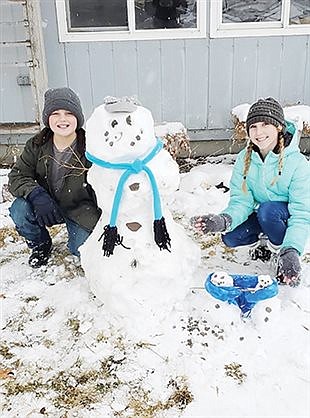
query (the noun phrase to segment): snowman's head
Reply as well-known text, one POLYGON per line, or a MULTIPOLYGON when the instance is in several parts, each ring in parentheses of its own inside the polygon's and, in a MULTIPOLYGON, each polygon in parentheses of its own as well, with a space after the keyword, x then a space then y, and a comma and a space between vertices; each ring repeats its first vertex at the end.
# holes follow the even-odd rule
POLYGON ((111 162, 131 162, 138 158, 143 158, 153 149, 156 144, 156 139, 154 129, 154 121, 151 112, 147 109, 129 102, 120 100, 118 103, 108 104, 103 104, 96 108, 86 124, 86 148, 87 152, 100 159, 111 162))

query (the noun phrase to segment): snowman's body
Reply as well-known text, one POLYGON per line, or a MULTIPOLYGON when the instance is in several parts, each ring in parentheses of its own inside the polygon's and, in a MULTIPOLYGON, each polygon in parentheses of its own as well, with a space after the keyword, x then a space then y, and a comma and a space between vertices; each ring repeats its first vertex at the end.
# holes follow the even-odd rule
MULTIPOLYGON (((154 241, 153 224, 154 219, 153 200, 153 192, 149 178, 145 171, 131 174, 124 185, 116 222, 118 234, 123 238, 122 244, 115 247, 113 254, 108 257, 103 255, 101 236, 105 227, 109 222, 116 189, 124 170, 103 167, 94 163, 88 172, 88 181, 92 186, 96 194, 99 206, 104 212, 90 237, 80 249, 82 266, 89 281, 91 290, 105 305, 108 310, 121 320, 127 328, 130 324, 134 330, 141 319, 154 323, 168 314, 174 307, 176 303, 182 301, 188 292, 194 272, 199 262, 199 250, 182 228, 173 220, 165 202, 177 188, 179 181, 179 173, 177 164, 166 150, 161 149, 146 165, 153 172, 161 199, 161 207, 171 241, 171 252, 159 248, 154 241)), ((131 163, 138 158, 142 160, 152 152, 158 141, 155 137, 151 113, 146 109, 139 106, 132 112, 108 112, 103 104, 96 110, 87 123, 86 134, 87 142, 86 149, 89 154, 99 159, 113 163, 131 163)))

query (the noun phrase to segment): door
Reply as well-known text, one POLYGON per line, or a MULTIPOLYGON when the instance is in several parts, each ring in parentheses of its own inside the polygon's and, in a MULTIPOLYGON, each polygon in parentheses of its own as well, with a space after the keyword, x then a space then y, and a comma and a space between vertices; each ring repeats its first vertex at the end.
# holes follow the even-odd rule
POLYGON ((42 108, 43 93, 47 85, 46 69, 41 27, 40 2, 36 0, 0 0, 0 32, 1 36, 0 47, 0 134, 13 133, 33 133, 39 131, 42 108))

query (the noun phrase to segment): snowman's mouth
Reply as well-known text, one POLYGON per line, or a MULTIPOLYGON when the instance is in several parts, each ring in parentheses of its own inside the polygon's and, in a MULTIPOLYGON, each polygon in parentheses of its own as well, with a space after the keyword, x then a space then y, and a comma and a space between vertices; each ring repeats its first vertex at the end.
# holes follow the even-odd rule
POLYGON ((121 140, 122 136, 123 136, 123 132, 118 132, 120 133, 115 134, 113 138, 113 142, 119 142, 117 141, 121 140))
MULTIPOLYGON (((106 138, 105 140, 111 147, 115 144, 114 143, 118 142, 122 139, 123 135, 123 132, 119 132, 113 136, 107 136, 106 134, 106 138)), ((135 146, 137 142, 141 140, 141 136, 140 135, 136 135, 134 139, 128 144, 131 146, 135 146)))
POLYGON ((106 142, 108 142, 110 146, 113 146, 115 142, 116 142, 120 141, 123 135, 123 132, 120 132, 116 134, 111 137, 108 136, 106 139, 106 142))

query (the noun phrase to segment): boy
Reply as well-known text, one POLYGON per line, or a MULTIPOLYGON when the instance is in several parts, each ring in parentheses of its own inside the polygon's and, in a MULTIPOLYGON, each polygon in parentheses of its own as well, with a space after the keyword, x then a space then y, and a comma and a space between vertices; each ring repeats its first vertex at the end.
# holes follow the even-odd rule
POLYGON ((9 175, 9 190, 16 198, 10 208, 10 214, 16 226, 18 233, 25 238, 28 246, 31 250, 29 261, 30 267, 37 268, 47 264, 52 248, 52 242, 47 227, 65 222, 68 233, 68 248, 72 254, 79 256, 78 247, 84 243, 92 231, 100 216, 100 209, 98 208, 94 192, 86 180, 87 171, 91 164, 85 159, 85 132, 83 128, 84 118, 79 98, 71 89, 67 88, 47 89, 44 99, 43 120, 45 128, 35 136, 28 140, 21 155, 13 167, 9 175))

